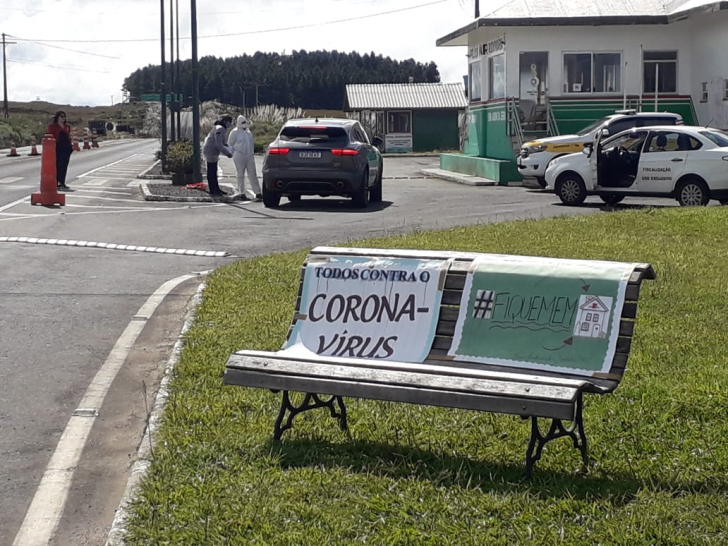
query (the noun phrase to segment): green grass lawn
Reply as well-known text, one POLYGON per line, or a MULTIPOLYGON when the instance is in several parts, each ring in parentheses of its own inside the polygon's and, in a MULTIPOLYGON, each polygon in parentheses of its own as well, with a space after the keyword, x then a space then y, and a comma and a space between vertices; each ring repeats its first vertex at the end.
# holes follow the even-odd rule
POLYGON ((728 540, 728 327, 728 207, 646 210, 470 227, 366 241, 357 246, 459 250, 652 263, 659 278, 643 284, 635 338, 626 376, 614 394, 586 397, 584 419, 593 465, 584 473, 578 452, 564 439, 549 443, 531 481, 522 478, 530 423, 517 417, 371 401, 347 400, 351 438, 322 410, 301 415, 279 445, 270 440, 281 397, 266 390, 224 386, 221 379, 228 356, 240 348, 277 350, 283 342, 291 317, 304 251, 241 261, 212 273, 173 379, 164 421, 156 441, 154 462, 133 508, 128 537, 129 544, 473 544, 725 544, 728 540))

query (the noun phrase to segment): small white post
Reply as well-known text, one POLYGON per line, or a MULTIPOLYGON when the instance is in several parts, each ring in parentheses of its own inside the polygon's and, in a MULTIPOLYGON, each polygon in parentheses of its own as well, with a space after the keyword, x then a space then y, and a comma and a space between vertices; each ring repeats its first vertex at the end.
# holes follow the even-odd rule
POLYGON ((659 63, 656 63, 655 72, 655 89, 654 108, 654 112, 658 112, 658 105, 659 83, 659 63))

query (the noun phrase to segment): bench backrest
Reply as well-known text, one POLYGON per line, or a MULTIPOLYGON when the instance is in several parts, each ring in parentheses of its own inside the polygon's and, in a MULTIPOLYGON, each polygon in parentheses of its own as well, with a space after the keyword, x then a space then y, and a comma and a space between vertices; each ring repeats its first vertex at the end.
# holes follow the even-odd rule
MULTIPOLYGON (((301 270, 300 281, 294 316, 284 347, 292 347, 298 339, 297 324, 309 320, 307 308, 302 309, 306 276, 312 274, 308 264, 320 264, 332 258, 342 263, 364 259, 434 261, 446 261, 436 285, 440 290, 432 321, 436 320, 434 331, 420 334, 428 343, 420 361, 443 366, 586 380, 599 392, 609 392, 616 388, 625 372, 633 338, 640 287, 643 280, 656 278, 650 264, 626 264, 613 262, 575 261, 456 252, 325 247, 317 247, 311 251, 301 270), (562 298, 507 296, 508 292, 477 289, 478 279, 506 286, 510 279, 539 293, 540 288, 522 282, 541 266, 567 274, 557 279, 547 275, 535 283, 555 290, 568 285, 571 296, 562 298), (563 323, 555 326, 547 321, 535 322, 540 307, 553 315, 558 314, 563 323), (580 355, 593 359, 590 369, 575 369, 574 360, 580 355), (481 343, 478 335, 473 336, 473 323, 478 327, 487 323, 483 318, 491 321, 481 343), (506 308, 510 311, 511 322, 495 320, 506 308), (482 272, 480 268, 496 264, 499 272, 482 272), (600 279, 600 270, 610 271, 610 279, 600 279), (474 347, 485 352, 474 357, 468 356, 474 347), (500 343, 496 356, 484 354, 500 343), (461 349, 467 337, 469 345, 464 355, 461 349), (599 296, 601 291, 618 297, 599 296), (591 277, 579 272, 586 267, 591 277), (622 280, 615 283, 615 274, 622 280), (519 303, 518 312, 512 311, 519 303)), ((319 271, 318 290, 326 292, 327 286, 319 271)), ((326 341, 329 348, 336 341, 326 341)), ((403 272, 398 280, 406 280, 403 272)))

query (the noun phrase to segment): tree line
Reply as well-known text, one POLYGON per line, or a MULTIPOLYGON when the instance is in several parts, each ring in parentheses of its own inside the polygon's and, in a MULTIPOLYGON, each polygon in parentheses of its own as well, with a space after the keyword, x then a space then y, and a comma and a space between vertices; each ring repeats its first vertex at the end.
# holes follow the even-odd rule
MULTIPOLYGON (((286 55, 258 52, 254 54, 223 58, 208 56, 200 59, 198 65, 200 101, 215 101, 251 108, 257 104, 275 104, 279 106, 339 110, 343 108, 346 84, 389 83, 426 82, 440 82, 438 67, 434 62, 420 63, 412 59, 399 61, 373 53, 364 54, 321 51, 307 52, 303 50, 286 55)), ((130 101, 140 100, 142 93, 161 93, 160 76, 160 65, 149 65, 134 72, 124 80, 123 88, 128 94, 130 101)), ((179 65, 180 76, 174 90, 183 96, 184 105, 190 105, 192 94, 192 79, 191 60, 184 60, 179 65)), ((167 63, 166 92, 170 93, 170 65, 167 63)))

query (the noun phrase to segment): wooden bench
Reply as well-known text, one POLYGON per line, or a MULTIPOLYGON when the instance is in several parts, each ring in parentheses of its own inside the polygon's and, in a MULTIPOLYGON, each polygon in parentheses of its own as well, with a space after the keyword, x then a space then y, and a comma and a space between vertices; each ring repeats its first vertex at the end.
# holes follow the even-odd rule
MULTIPOLYGON (((593 306, 607 322, 597 323, 597 312, 587 313, 573 307, 576 296, 565 298, 574 321, 559 327, 553 304, 546 325, 562 331, 578 329, 580 334, 563 339, 562 347, 542 345, 542 358, 551 363, 534 365, 516 359, 527 344, 562 334, 549 332, 539 321, 534 321, 538 300, 531 299, 528 321, 523 320, 523 303, 513 324, 496 321, 511 296, 501 290, 489 304, 482 302, 495 293, 472 288, 483 279, 493 279, 501 287, 535 264, 558 269, 563 261, 471 253, 319 247, 312 250, 302 268, 294 316, 283 350, 276 352, 240 350, 229 357, 224 376, 225 384, 282 391, 282 404, 274 426, 274 439, 279 440, 299 413, 323 407, 338 421, 342 430, 347 430, 347 415, 343 396, 475 410, 516 415, 531 420, 531 435, 526 454, 526 473, 529 477, 547 442, 567 435, 581 454, 585 464, 589 463, 583 419, 583 394, 609 394, 617 388, 627 365, 634 329, 641 280, 656 278, 650 264, 614 264, 614 270, 625 271, 619 283, 573 277, 573 270, 565 279, 543 276, 544 285, 570 287, 573 280, 580 288, 579 302, 593 306), (351 326, 365 327, 352 319, 368 319, 363 309, 367 298, 330 296, 324 266, 332 260, 339 265, 369 260, 444 261, 437 283, 440 296, 433 309, 431 332, 415 323, 403 325, 417 327, 421 333, 403 340, 416 348, 419 337, 427 346, 418 361, 384 360, 386 341, 376 350, 340 337, 335 356, 316 349, 336 345, 322 334, 314 350, 301 346, 301 327, 313 327, 324 318, 324 300, 335 308, 326 319, 335 318, 340 302, 356 304, 361 315, 341 313, 351 326), (591 370, 574 369, 574 359, 586 354, 585 361, 601 362, 602 354, 592 355, 589 347, 607 347, 603 367, 591 370), (466 344, 470 352, 513 351, 516 360, 458 354, 466 344), (504 328, 503 332, 468 337, 466 328, 482 328, 476 318, 492 321, 489 328, 504 328), (508 263, 514 259, 512 274, 479 271, 492 263, 508 263), (615 287, 617 297, 589 296, 590 286, 615 287), (315 303, 305 289, 307 274, 309 286, 319 289, 315 303), (289 391, 306 393, 301 403, 293 404, 289 391), (539 425, 539 417, 551 420, 544 433, 539 425), (525 343, 509 342, 507 336, 524 336, 525 343), (601 312, 600 304, 613 306, 611 315, 601 312)), ((603 262, 569 261, 570 267, 599 271, 603 262)), ((394 333, 400 326, 386 320, 379 327, 394 333)), ((337 279, 338 284, 351 281, 350 288, 365 282, 360 279, 337 279)), ((407 320, 415 316, 411 309, 404 309, 407 320)), ((550 299, 543 296, 543 305, 548 312, 550 299)), ((406 282, 406 272, 392 278, 406 282)), ((429 320, 425 307, 417 309, 429 320)), ((385 320, 394 318, 385 308, 385 320)), ((396 282, 389 282, 390 297, 396 282)), ((329 274, 334 275, 336 268, 330 267, 329 274)))

